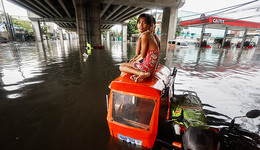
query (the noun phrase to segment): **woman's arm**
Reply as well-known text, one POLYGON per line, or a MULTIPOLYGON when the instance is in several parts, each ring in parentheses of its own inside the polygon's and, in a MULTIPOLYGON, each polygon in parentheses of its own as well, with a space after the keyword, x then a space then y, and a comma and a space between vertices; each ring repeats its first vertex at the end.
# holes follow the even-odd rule
POLYGON ((136 48, 136 56, 140 54, 141 48, 141 36, 143 35, 140 35, 138 39, 138 42, 136 48))
POLYGON ((136 53, 135 56, 128 62, 135 62, 138 58, 140 54, 141 48, 141 34, 138 39, 137 45, 136 48, 136 53))
POLYGON ((145 58, 148 48, 149 40, 149 36, 147 34, 143 34, 141 40, 141 46, 142 44, 141 49, 141 54, 142 58, 145 58))

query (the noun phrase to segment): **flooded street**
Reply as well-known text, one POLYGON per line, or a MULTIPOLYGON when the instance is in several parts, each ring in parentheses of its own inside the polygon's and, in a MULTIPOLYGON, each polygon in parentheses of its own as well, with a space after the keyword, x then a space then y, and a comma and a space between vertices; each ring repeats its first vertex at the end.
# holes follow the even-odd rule
MULTIPOLYGON (((136 43, 124 43, 118 42, 104 43, 105 49, 92 50, 92 54, 83 60, 79 53, 77 41, 71 41, 65 40, 62 46, 59 41, 46 41, 37 45, 34 43, 0 44, 0 73, 1 77, 0 100, 0 150, 13 149, 58 149, 69 150, 73 149, 77 150, 82 149, 133 149, 133 147, 112 138, 111 139, 106 119, 106 106, 105 95, 109 93, 109 83, 120 75, 119 65, 126 61, 134 56, 136 43)), ((161 53, 166 53, 166 58, 161 59, 165 65, 171 68, 176 67, 178 71, 176 79, 176 90, 188 90, 197 92, 204 106, 203 108, 208 118, 208 122, 214 126, 223 125, 230 121, 233 117, 245 115, 247 111, 260 108, 260 49, 221 49, 214 47, 210 49, 199 49, 191 45, 189 49, 169 50, 161 53)), ((244 118, 235 120, 242 128, 260 135, 260 118, 254 119, 249 119, 244 118)))
MULTIPOLYGON (((260 72, 260 49, 220 49, 216 47, 209 49, 199 49, 191 45, 189 49, 183 49, 171 51, 168 51, 167 57, 168 59, 166 63, 168 67, 176 67, 178 70, 176 81, 176 89, 190 90, 196 92, 202 101, 201 103, 211 105, 203 107, 203 109, 219 113, 222 116, 211 114, 207 117, 215 117, 218 119, 222 119, 229 122, 229 119, 238 116, 243 116, 250 110, 260 108, 260 78, 259 80, 260 72)), ((236 122, 242 123, 246 129, 260 134, 260 118, 256 119, 237 119, 236 122)))

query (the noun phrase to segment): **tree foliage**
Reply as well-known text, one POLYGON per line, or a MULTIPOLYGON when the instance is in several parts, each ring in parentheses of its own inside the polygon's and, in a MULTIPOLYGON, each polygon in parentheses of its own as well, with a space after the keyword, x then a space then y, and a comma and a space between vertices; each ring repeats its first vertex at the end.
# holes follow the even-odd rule
POLYGON ((44 25, 42 26, 41 27, 41 34, 44 35, 48 35, 49 34, 48 30, 50 27, 51 26, 44 25))
POLYGON ((41 34, 44 35, 49 39, 54 39, 53 34, 49 32, 49 31, 51 27, 47 25, 42 25, 41 28, 41 34))
POLYGON ((27 31, 29 35, 33 35, 33 29, 30 21, 26 21, 15 19, 17 18, 12 18, 12 21, 14 25, 22 29, 27 31))
POLYGON ((180 34, 183 30, 183 26, 182 28, 180 25, 181 18, 179 17, 177 21, 177 25, 176 30, 175 37, 180 36, 180 34))
POLYGON ((132 36, 132 34, 136 34, 140 32, 138 31, 137 26, 137 17, 135 17, 131 19, 130 18, 127 30, 127 36, 128 38, 132 36))

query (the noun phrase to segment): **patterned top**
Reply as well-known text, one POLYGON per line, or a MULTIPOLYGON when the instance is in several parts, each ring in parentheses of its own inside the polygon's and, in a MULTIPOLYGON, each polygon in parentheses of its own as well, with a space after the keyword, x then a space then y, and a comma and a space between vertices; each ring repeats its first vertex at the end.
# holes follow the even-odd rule
POLYGON ((134 65, 135 69, 136 69, 143 72, 148 72, 152 75, 157 65, 159 58, 159 48, 158 48, 154 50, 148 50, 147 53, 146 57, 144 58, 142 63, 134 63, 134 65))

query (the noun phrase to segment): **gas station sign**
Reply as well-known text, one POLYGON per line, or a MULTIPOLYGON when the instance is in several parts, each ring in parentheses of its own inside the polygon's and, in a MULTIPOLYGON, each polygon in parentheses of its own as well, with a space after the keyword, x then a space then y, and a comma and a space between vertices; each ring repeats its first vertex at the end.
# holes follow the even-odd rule
POLYGON ((219 19, 213 18, 212 21, 213 23, 220 24, 224 24, 225 20, 221 19, 219 19))

